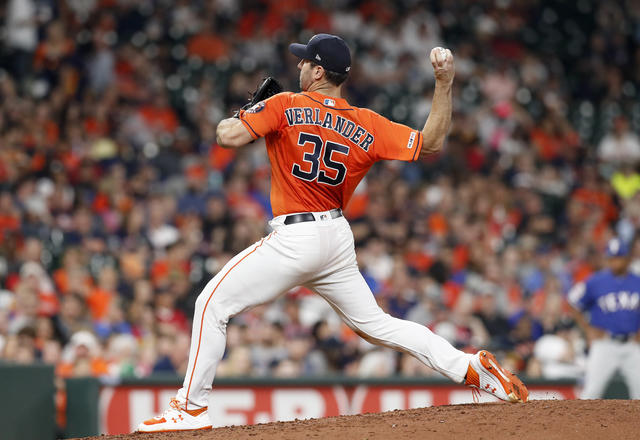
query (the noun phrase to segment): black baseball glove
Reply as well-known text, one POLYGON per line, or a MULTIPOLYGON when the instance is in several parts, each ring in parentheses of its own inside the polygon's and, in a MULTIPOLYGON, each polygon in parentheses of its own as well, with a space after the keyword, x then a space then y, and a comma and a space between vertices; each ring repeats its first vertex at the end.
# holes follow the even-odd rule
POLYGON ((275 78, 271 77, 266 77, 263 81, 251 95, 251 97, 245 105, 239 110, 234 113, 234 117, 238 117, 240 111, 249 109, 256 104, 270 97, 279 93, 283 90, 281 85, 275 78))

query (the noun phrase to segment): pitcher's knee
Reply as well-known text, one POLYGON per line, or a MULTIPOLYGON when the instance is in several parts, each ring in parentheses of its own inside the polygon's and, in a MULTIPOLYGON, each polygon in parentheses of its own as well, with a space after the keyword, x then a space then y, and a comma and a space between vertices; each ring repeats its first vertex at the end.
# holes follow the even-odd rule
POLYGON ((209 300, 209 295, 203 291, 198 296, 195 303, 195 312, 196 314, 202 312, 207 304, 208 298, 209 300))
POLYGON ((194 319, 204 319, 211 320, 222 329, 226 328, 226 326, 231 316, 227 309, 220 301, 216 301, 217 298, 212 298, 210 294, 206 295, 204 291, 196 298, 195 307, 194 319))
POLYGON ((383 345, 388 338, 388 334, 394 318, 387 314, 381 313, 376 319, 365 323, 361 323, 351 326, 355 333, 369 342, 378 345, 383 345))

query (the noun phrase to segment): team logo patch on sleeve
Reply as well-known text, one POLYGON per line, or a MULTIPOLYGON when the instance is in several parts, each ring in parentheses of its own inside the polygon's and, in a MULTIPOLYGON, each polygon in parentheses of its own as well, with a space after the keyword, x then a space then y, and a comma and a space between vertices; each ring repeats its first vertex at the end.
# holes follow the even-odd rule
POLYGON ((329 98, 325 98, 324 101, 324 105, 332 107, 335 107, 336 103, 335 100, 329 98))
POLYGON ((410 149, 412 148, 416 137, 416 133, 415 131, 411 133, 409 140, 407 144, 407 148, 410 149))
POLYGON ((245 111, 248 113, 257 113, 261 111, 265 108, 265 104, 264 101, 262 101, 257 103, 245 111))

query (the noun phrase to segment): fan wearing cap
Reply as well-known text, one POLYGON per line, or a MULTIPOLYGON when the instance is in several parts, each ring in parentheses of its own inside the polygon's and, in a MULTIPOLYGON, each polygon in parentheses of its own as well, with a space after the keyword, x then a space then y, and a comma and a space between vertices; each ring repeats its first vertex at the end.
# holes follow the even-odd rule
POLYGON ((631 250, 629 245, 618 238, 613 238, 608 242, 606 252, 606 267, 592 275, 583 282, 578 283, 571 288, 567 297, 568 301, 574 309, 574 318, 585 334, 589 345, 589 350, 583 388, 581 397, 585 399, 602 398, 609 381, 618 370, 625 378, 631 398, 640 400, 640 376, 637 369, 640 364, 640 277, 628 271, 631 258, 631 250))
POLYGON ((218 144, 224 147, 237 148, 263 136, 271 167, 271 203, 274 217, 270 224, 273 232, 231 259, 205 287, 196 301, 188 366, 183 386, 165 413, 139 425, 139 431, 152 432, 172 430, 206 429, 225 421, 209 419, 207 408, 216 368, 225 351, 227 323, 231 317, 256 305, 266 303, 297 286, 304 286, 323 297, 354 331, 370 342, 406 352, 455 382, 482 389, 505 401, 522 402, 527 400, 528 391, 517 377, 501 367, 491 353, 482 351, 472 355, 460 351, 424 326, 390 316, 380 308, 357 266, 353 234, 342 212, 358 184, 374 163, 383 160, 409 161, 440 151, 451 122, 454 63, 451 51, 441 48, 434 48, 430 54, 436 80, 430 115, 421 131, 393 122, 371 110, 354 107, 344 98, 342 89, 351 69, 351 53, 346 43, 338 36, 318 33, 305 44, 290 44, 290 50, 298 59, 300 92, 282 92, 237 113, 237 117, 222 120, 216 130, 218 144))

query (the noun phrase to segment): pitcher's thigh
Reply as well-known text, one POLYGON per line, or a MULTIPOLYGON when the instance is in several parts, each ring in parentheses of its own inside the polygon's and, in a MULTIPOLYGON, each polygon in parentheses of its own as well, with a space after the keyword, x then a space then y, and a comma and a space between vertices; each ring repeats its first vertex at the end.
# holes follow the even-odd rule
POLYGON ((217 318, 224 321, 248 308, 274 300, 281 294, 294 287, 299 283, 299 274, 288 264, 282 264, 282 254, 278 250, 276 241, 272 234, 243 251, 228 262, 216 276, 207 284, 198 297, 196 303, 196 313, 211 310, 215 313, 217 318))
POLYGON ((376 330, 372 327, 378 326, 381 322, 392 318, 379 307, 369 287, 355 264, 306 286, 323 297, 350 327, 362 335, 362 333, 370 334, 376 330))

